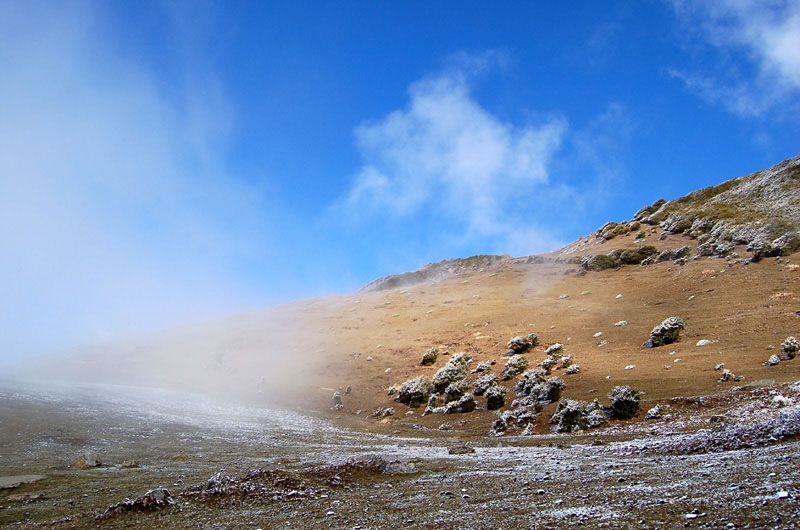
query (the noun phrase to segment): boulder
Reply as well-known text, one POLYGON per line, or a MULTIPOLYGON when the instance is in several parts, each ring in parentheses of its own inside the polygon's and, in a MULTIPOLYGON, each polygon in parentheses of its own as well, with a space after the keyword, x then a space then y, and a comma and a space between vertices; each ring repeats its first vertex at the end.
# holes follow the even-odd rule
POLYGON ((656 347, 676 342, 679 338, 680 331, 686 327, 686 323, 683 319, 676 317, 669 317, 656 326, 651 332, 650 339, 642 346, 649 347, 656 347))
POLYGON ((89 452, 79 455, 78 457, 74 462, 71 467, 75 469, 83 470, 91 468, 98 467, 103 465, 97 454, 89 452))

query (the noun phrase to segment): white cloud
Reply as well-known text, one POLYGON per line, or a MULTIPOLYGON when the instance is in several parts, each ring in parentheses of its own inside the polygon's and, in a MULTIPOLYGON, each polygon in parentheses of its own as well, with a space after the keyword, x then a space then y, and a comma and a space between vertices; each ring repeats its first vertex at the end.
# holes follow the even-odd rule
POLYGON ((1 3, 0 8, 0 70, 4 75, 0 88, 0 262, 0 362, 79 342, 91 342, 170 325, 183 319, 205 317, 238 306, 248 296, 231 272, 248 257, 254 240, 263 240, 270 220, 259 209, 257 194, 224 173, 224 147, 231 122, 230 111, 217 91, 209 96, 188 83, 184 92, 173 99, 164 96, 158 79, 140 65, 114 55, 113 45, 95 32, 102 25, 85 5, 1 3))
MULTIPOLYGON (((565 119, 553 118, 535 126, 518 126, 502 121, 482 107, 469 93, 469 76, 460 69, 452 69, 443 74, 424 79, 412 85, 409 91, 410 101, 407 107, 393 112, 376 122, 362 124, 356 131, 357 142, 364 162, 346 196, 337 206, 359 220, 378 214, 402 218, 417 215, 425 209, 433 209, 461 227, 461 236, 497 237, 515 241, 516 249, 522 233, 533 234, 529 219, 522 215, 508 216, 509 208, 524 208, 518 197, 530 198, 533 191, 548 186, 548 164, 561 144, 566 128, 565 119)), ((543 237, 528 242, 527 251, 544 250, 543 246, 553 242, 553 238, 543 237)))
POLYGON ((754 75, 747 75, 735 62, 727 61, 720 62, 724 69, 715 75, 670 71, 671 75, 684 81, 689 87, 698 91, 706 98, 723 104, 736 113, 746 115, 758 115, 796 95, 800 89, 800 2, 793 0, 713 0, 697 1, 673 0, 673 5, 680 18, 690 26, 699 28, 705 39, 724 53, 744 53, 755 68, 754 75))

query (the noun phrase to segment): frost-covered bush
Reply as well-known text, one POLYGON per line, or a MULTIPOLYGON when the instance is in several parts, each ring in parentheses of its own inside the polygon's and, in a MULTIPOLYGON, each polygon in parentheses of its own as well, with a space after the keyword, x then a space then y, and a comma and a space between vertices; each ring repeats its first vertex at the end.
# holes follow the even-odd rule
POLYGON ((400 386, 396 400, 397 401, 413 408, 420 406, 427 401, 429 396, 433 390, 433 385, 424 375, 407 381, 400 386))
POLYGON ((431 348, 424 353, 420 364, 423 366, 427 366, 432 365, 436 362, 439 354, 439 350, 435 348, 431 348))
POLYGON ((795 358, 795 357, 800 350, 800 341, 793 336, 789 336, 782 344, 782 351, 791 359, 795 358))
POLYGON ((633 417, 638 413, 640 406, 640 397, 638 392, 634 390, 628 385, 615 387, 609 395, 611 406, 612 417, 619 419, 627 419, 633 417))
POLYGON ((516 391, 523 395, 530 395, 532 389, 546 380, 544 371, 537 369, 532 369, 525 372, 519 380, 515 388, 516 391))
POLYGON ((507 362, 502 372, 502 376, 503 380, 507 380, 521 373, 528 368, 529 364, 528 359, 520 355, 512 355, 507 362))
POLYGON ((465 394, 469 392, 470 388, 469 382, 465 379, 460 379, 462 380, 455 381, 449 384, 446 388, 444 392, 445 396, 445 400, 447 403, 458 400, 465 394))
POLYGON ((532 333, 526 336, 518 336, 511 339, 507 345, 508 349, 517 353, 523 353, 538 345, 539 339, 535 333, 532 333))
POLYGON ((489 388, 499 385, 499 381, 497 375, 490 373, 481 376, 477 378, 474 384, 474 395, 479 396, 484 395, 489 388))
POLYGON ((686 323, 683 319, 676 317, 669 317, 656 326, 651 332, 650 339, 644 345, 648 347, 656 347, 676 342, 679 338, 680 331, 686 327, 686 323))
POLYGON ((503 387, 498 385, 493 386, 489 387, 485 394, 487 399, 487 410, 495 410, 500 408, 505 405, 505 396, 507 389, 503 387))

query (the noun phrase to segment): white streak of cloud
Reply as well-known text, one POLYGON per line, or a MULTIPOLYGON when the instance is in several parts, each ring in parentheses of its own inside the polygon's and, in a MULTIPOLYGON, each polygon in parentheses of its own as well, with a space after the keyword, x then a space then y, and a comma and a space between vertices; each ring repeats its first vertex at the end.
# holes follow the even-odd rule
MULTIPOLYGON (((518 199, 548 185, 548 163, 561 144, 566 128, 565 119, 554 118, 536 126, 519 127, 502 121, 483 108, 469 93, 468 78, 461 70, 455 69, 413 84, 409 91, 410 101, 407 107, 393 112, 377 122, 362 124, 355 133, 364 163, 346 196, 336 207, 361 220, 380 213, 400 218, 416 215, 423 209, 434 209, 462 228, 460 236, 497 237, 514 242, 515 249, 522 249, 520 234, 534 235, 533 231, 522 215, 509 222, 508 208, 519 208, 518 199)), ((527 251, 544 249, 555 240, 540 233, 538 240, 527 240, 527 251)))
POLYGON ((800 3, 795 0, 723 0, 690 2, 683 0, 673 0, 672 4, 680 19, 692 27, 697 27, 708 42, 724 53, 743 53, 755 68, 755 75, 746 75, 736 63, 721 62, 724 68, 715 75, 670 71, 671 75, 685 82, 688 87, 697 91, 705 98, 722 104, 737 114, 758 116, 800 92, 800 3))

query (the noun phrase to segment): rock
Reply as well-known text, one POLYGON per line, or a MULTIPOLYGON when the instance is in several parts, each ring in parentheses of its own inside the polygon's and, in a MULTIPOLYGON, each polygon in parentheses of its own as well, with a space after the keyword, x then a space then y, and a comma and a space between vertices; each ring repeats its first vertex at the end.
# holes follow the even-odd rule
POLYGON ((75 469, 83 470, 91 468, 98 467, 103 465, 97 454, 88 452, 79 456, 72 465, 72 468, 75 469))
POLYGON ((523 372, 529 365, 529 361, 524 357, 520 355, 513 355, 507 362, 501 374, 503 380, 507 380, 523 372))
POLYGON ((615 387, 609 395, 611 406, 611 413, 614 418, 623 420, 628 419, 634 416, 638 413, 640 407, 639 403, 640 399, 639 393, 634 390, 628 385, 615 387))
POLYGON ((792 404, 792 401, 784 396, 780 395, 775 395, 771 401, 771 405, 775 408, 781 408, 789 406, 792 404))
POLYGON ((36 482, 48 477, 45 475, 40 475, 30 474, 28 475, 4 476, 0 477, 0 490, 9 489, 13 489, 21 485, 36 482))
POLYGON ((604 334, 601 332, 596 332, 593 336, 594 338, 598 338, 602 336, 604 334))
POLYGON ((455 455, 467 454, 471 454, 475 453, 475 449, 465 444, 458 445, 452 446, 448 448, 448 454, 455 455))
POLYGON ((539 338, 534 332, 524 337, 520 336, 512 338, 507 345, 508 349, 518 354, 524 353, 539 344, 539 338))
POLYGON ((580 368, 578 365, 572 364, 574 365, 571 365, 567 368, 566 373, 568 375, 572 375, 576 374, 580 372, 580 368))
POLYGON ((349 384, 345 389, 345 394, 347 395, 351 394, 352 390, 352 388, 349 384))
POLYGON ((484 395, 489 388, 493 386, 499 386, 499 381, 497 375, 491 373, 485 374, 477 378, 474 384, 474 392, 473 392, 475 396, 480 396, 484 395))
POLYGON ((724 369, 718 381, 719 382, 739 381, 743 378, 735 375, 732 371, 728 369, 724 369))
POLYGON ((656 347, 676 342, 679 338, 680 331, 686 327, 686 323, 683 319, 676 317, 670 317, 664 320, 651 331, 650 339, 643 345, 646 347, 656 347))
POLYGON ((381 414, 382 417, 386 417, 391 416, 395 414, 395 410, 392 406, 388 408, 384 409, 381 414))
POLYGON ((657 405, 647 411, 646 416, 645 414, 645 419, 649 420, 653 420, 661 418, 663 414, 663 408, 657 405))
POLYGON ((402 384, 399 390, 399 394, 396 400, 414 409, 427 402, 430 395, 433 391, 433 384, 424 376, 418 376, 418 377, 407 381, 402 384))
POLYGON ((143 495, 134 499, 125 499, 124 501, 108 506, 103 513, 99 514, 95 517, 98 520, 108 519, 120 514, 133 510, 146 511, 151 511, 173 505, 174 501, 169 491, 163 488, 159 488, 150 490, 143 495))
POLYGON ((358 460, 351 463, 356 467, 365 468, 371 468, 383 474, 413 474, 419 472, 415 464, 407 459, 389 457, 380 455, 374 455, 362 460, 358 460))
POLYGON ((764 366, 774 366, 778 365, 781 361, 781 360, 777 355, 773 354, 769 358, 764 364, 764 366))
POLYGON ((623 369, 627 370, 631 370, 635 368, 635 365, 628 365, 623 369))
POLYGON ((420 364, 423 366, 427 366, 432 365, 436 362, 439 354, 439 350, 435 348, 431 348, 424 353, 420 364))
POLYGON ((129 469, 138 468, 140 467, 139 463, 133 460, 124 460, 121 465, 121 468, 125 469, 129 469))
POLYGON ((700 339, 696 344, 696 346, 701 347, 703 347, 708 346, 712 344, 712 341, 707 339, 700 339))
POLYGON ((485 393, 487 400, 487 410, 496 410, 502 408, 505 404, 505 396, 507 389, 498 385, 489 387, 489 388, 485 393))
POLYGON ((724 363, 718 363, 714 368, 715 371, 719 371, 720 370, 724 367, 724 363))
POLYGON ((334 407, 341 407, 342 405, 342 395, 338 392, 334 392, 333 397, 332 395, 332 400, 334 407))
POLYGON ((794 359, 800 350, 800 341, 793 336, 789 336, 782 344, 782 352, 786 354, 789 359, 794 359))
POLYGON ((622 320, 615 323, 614 326, 617 327, 627 326, 628 324, 629 323, 625 320, 622 320))

